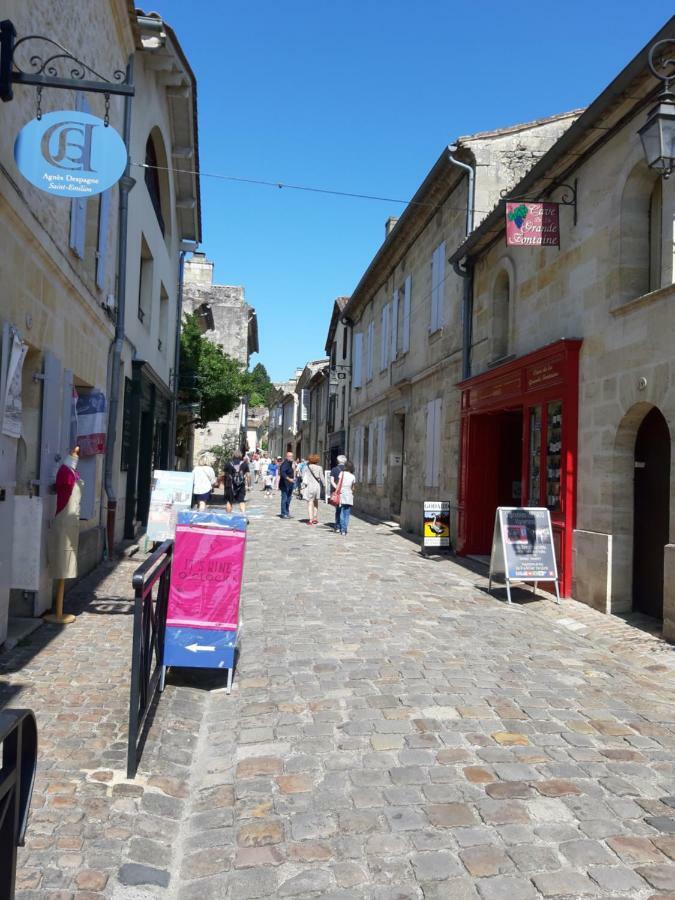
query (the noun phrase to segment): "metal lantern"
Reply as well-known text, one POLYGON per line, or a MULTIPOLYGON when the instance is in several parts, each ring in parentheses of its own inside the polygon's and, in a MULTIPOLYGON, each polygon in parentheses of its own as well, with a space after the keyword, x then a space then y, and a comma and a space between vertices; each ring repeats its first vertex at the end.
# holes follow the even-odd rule
POLYGON ((675 98, 669 102, 660 102, 649 112, 647 121, 638 133, 640 137, 648 166, 667 177, 675 166, 675 98))
POLYGON ((675 59, 661 52, 665 44, 675 44, 674 39, 666 39, 656 43, 649 52, 648 64, 653 74, 665 83, 665 90, 657 99, 656 105, 650 110, 646 122, 638 133, 640 137, 648 166, 667 178, 675 166, 675 95, 670 90, 670 83, 675 76, 675 59), (656 54, 660 55, 659 61, 655 62, 656 54))

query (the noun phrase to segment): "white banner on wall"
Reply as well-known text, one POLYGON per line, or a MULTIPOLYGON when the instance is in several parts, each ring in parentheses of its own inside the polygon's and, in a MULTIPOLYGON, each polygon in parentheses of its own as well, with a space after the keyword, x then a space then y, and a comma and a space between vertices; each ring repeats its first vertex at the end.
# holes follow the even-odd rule
POLYGON ((23 343, 16 331, 11 338, 12 343, 9 355, 5 395, 2 399, 2 433, 10 437, 19 438, 22 432, 22 404, 21 393, 23 364, 27 351, 27 345, 23 343))

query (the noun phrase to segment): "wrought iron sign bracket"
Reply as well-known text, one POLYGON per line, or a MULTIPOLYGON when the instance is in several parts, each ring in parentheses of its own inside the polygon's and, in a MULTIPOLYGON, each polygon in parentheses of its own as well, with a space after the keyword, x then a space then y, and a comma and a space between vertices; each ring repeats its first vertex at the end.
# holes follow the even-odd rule
POLYGON ((576 227, 578 215, 578 179, 575 179, 573 184, 562 183, 556 184, 547 189, 545 199, 528 197, 514 196, 509 196, 509 191, 507 190, 501 192, 502 199, 511 202, 539 203, 544 202, 554 203, 558 205, 571 206, 573 209, 573 223, 576 227), (547 196, 559 190, 563 192, 558 200, 550 200, 547 196))
POLYGON ((134 86, 126 80, 125 72, 118 70, 112 73, 112 79, 106 78, 56 41, 43 35, 28 35, 17 40, 15 25, 9 20, 2 20, 0 24, 0 100, 7 102, 13 100, 13 85, 18 84, 34 86, 40 89, 45 87, 97 93, 134 96, 134 86), (17 51, 21 48, 26 52, 27 60, 21 64, 17 59, 17 51), (63 77, 63 70, 68 71, 70 77, 63 77))

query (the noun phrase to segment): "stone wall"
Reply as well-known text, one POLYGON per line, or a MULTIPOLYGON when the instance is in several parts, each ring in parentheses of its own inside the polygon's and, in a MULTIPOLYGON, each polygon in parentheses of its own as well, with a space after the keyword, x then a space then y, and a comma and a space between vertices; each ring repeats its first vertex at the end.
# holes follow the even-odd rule
MULTIPOLYGON (((640 265, 649 266, 649 259, 636 257, 636 249, 644 254, 644 235, 649 233, 649 198, 658 177, 647 170, 637 132, 645 119, 641 111, 570 175, 579 183, 578 222, 574 224, 571 208, 561 208, 561 248, 508 248, 499 239, 478 263, 475 272, 473 375, 486 370, 493 361, 492 346, 496 324, 494 286, 500 272, 508 273, 510 284, 508 352, 520 356, 563 337, 583 339, 580 361, 579 418, 577 472, 577 527, 574 533, 574 597, 606 612, 627 612, 632 608, 634 454, 637 431, 648 410, 658 406, 675 435, 675 360, 672 337, 675 332, 675 287, 673 283, 673 218, 675 211, 675 183, 662 181, 662 244, 658 279, 649 293, 634 293, 635 274, 640 265)), ((670 544, 665 550, 665 630, 671 637, 675 635, 675 585, 670 544)), ((675 539, 675 478, 670 481, 670 540, 675 539)))

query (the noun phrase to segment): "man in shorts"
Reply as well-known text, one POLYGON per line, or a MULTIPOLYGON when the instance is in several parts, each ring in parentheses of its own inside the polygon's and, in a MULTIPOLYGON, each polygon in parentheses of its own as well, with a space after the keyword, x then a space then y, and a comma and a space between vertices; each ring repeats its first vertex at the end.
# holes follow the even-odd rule
POLYGON ((249 463, 242 460, 242 453, 239 451, 235 451, 231 460, 224 466, 224 494, 227 512, 231 513, 233 504, 238 502, 240 511, 244 516, 246 512, 246 506, 245 502, 246 494, 247 476, 249 473, 249 463))

